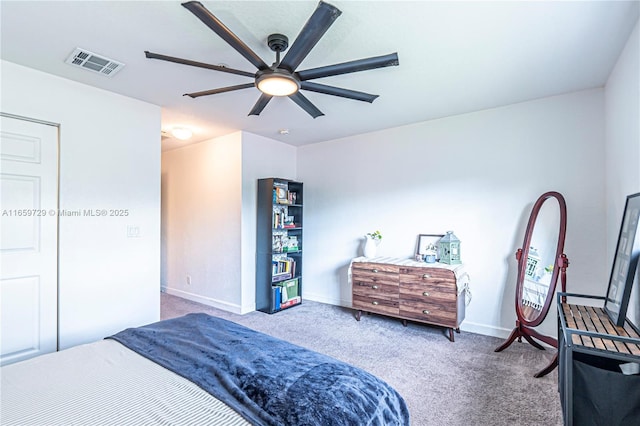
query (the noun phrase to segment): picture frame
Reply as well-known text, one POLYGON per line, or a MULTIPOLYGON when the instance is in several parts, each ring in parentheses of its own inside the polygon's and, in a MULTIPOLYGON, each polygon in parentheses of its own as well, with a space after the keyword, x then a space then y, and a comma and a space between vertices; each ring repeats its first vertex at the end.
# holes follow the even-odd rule
POLYGON ((428 246, 433 244, 435 246, 438 242, 445 234, 419 234, 417 240, 416 252, 415 253, 416 255, 425 256, 428 246))
POLYGON ((615 325, 619 327, 624 327, 629 300, 640 257, 640 192, 627 196, 614 258, 606 297, 604 310, 615 325))

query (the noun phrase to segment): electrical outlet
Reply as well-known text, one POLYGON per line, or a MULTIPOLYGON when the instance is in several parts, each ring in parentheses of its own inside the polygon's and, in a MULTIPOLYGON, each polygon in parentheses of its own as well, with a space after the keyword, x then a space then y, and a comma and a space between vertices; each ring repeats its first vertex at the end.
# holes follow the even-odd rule
POLYGON ((192 282, 191 275, 187 275, 186 278, 186 283, 187 285, 191 285, 192 282))
POLYGON ((128 225, 127 228, 127 237, 130 238, 139 238, 141 237, 140 228, 139 226, 135 225, 128 225))

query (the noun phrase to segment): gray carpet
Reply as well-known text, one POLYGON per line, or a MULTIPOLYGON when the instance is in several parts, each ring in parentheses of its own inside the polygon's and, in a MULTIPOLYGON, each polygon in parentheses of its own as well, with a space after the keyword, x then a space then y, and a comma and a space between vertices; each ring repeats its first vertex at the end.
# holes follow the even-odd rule
POLYGON ((557 369, 542 379, 533 378, 533 374, 548 364, 554 355, 554 350, 539 351, 526 343, 515 342, 503 352, 495 354, 494 349, 502 343, 502 339, 465 332, 456 335, 453 344, 445 337, 444 329, 411 323, 404 328, 399 320, 373 315, 363 315, 362 320, 357 323, 351 309, 308 301, 299 306, 271 315, 259 312, 238 315, 162 293, 161 318, 167 319, 193 312, 205 312, 334 357, 359 367, 381 378, 394 387, 405 398, 411 414, 412 426, 447 425, 546 425, 562 425, 561 407, 557 390, 557 369))

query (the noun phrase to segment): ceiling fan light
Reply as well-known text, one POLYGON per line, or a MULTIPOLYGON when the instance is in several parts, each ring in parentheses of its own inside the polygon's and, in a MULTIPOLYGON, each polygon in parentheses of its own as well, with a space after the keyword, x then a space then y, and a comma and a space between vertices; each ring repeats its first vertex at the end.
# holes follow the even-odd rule
POLYGON ((256 81, 256 85, 259 90, 267 95, 276 96, 288 96, 295 93, 299 90, 299 82, 291 76, 283 73, 273 73, 271 74, 265 74, 259 77, 256 81))
POLYGON ((180 140, 187 140, 191 138, 193 134, 192 130, 187 128, 181 127, 176 127, 171 130, 171 134, 176 138, 180 140))

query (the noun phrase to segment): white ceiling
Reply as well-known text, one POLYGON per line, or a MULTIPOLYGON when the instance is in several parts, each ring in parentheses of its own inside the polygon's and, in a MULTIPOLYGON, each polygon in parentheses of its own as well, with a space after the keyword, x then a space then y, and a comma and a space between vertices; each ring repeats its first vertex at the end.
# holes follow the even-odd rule
MULTIPOLYGON (((191 143, 242 130, 297 146, 589 88, 602 87, 639 16, 639 1, 330 1, 343 12, 298 69, 304 69, 398 52, 400 66, 320 79, 313 81, 380 95, 373 104, 305 91, 304 95, 327 115, 314 119, 287 98, 274 98, 259 116, 246 116, 260 95, 256 88, 192 99, 181 94, 250 82, 250 78, 145 58, 144 50, 254 72, 252 65, 176 1, 0 1, 2 59, 162 106, 162 130, 177 126, 190 126, 196 131, 191 143), (112 79, 67 65, 65 60, 77 46, 126 64, 112 79), (289 135, 279 135, 279 129, 289 129, 289 135)), ((220 1, 202 0, 203 4, 268 64, 276 58, 266 45, 267 35, 278 32, 288 36, 291 44, 317 5, 317 1, 220 1)), ((185 143, 167 138, 162 143, 165 150, 185 143)))

